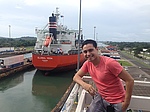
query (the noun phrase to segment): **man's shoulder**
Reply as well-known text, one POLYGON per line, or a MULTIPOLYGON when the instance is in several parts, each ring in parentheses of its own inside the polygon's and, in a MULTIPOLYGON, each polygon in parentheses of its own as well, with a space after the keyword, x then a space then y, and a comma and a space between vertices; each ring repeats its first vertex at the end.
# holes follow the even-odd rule
POLYGON ((116 60, 110 57, 104 56, 100 56, 101 59, 110 60, 111 61, 112 60, 116 60))
POLYGON ((83 65, 85 66, 89 66, 88 67, 93 65, 93 63, 87 60, 86 60, 83 65))
POLYGON ((109 64, 114 62, 117 61, 112 58, 105 56, 101 56, 101 62, 106 63, 104 64, 109 64))
POLYGON ((110 60, 110 57, 104 56, 100 56, 100 59, 104 61, 110 60))
POLYGON ((91 63, 87 60, 83 63, 85 64, 89 64, 91 63))

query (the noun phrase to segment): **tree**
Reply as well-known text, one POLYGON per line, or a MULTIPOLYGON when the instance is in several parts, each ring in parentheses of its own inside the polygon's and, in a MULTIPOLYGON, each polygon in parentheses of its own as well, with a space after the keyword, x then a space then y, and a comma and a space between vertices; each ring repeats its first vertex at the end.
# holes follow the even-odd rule
POLYGON ((30 46, 34 46, 36 42, 36 38, 34 37, 22 37, 20 38, 0 38, 0 47, 19 47, 24 46, 25 47, 30 46))

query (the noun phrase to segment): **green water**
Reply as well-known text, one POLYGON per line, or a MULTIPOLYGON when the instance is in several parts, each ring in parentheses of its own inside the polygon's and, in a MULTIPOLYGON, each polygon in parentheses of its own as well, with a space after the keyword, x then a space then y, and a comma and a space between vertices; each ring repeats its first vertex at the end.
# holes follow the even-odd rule
POLYGON ((53 109, 65 92, 70 84, 71 84, 73 75, 74 75, 75 71, 70 71, 70 72, 50 74, 50 76, 43 76, 45 75, 41 72, 36 70, 31 70, 29 71, 17 74, 14 76, 12 76, 4 80, 0 80, 0 112, 49 112, 53 109))

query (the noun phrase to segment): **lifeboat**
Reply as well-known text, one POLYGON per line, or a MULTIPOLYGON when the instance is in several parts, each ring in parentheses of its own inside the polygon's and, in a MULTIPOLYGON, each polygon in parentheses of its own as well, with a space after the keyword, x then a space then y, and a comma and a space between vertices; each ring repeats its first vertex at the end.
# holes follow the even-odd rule
POLYGON ((47 36, 44 42, 44 46, 48 47, 49 43, 50 44, 52 40, 50 36, 47 36))

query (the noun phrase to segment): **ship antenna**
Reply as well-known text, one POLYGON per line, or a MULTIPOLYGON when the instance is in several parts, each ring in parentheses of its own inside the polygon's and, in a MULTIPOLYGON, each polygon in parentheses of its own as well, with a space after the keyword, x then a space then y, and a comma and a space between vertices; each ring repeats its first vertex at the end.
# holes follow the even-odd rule
POLYGON ((59 10, 58 6, 57 8, 56 6, 56 13, 55 13, 57 25, 58 25, 59 15, 60 15, 59 10))

